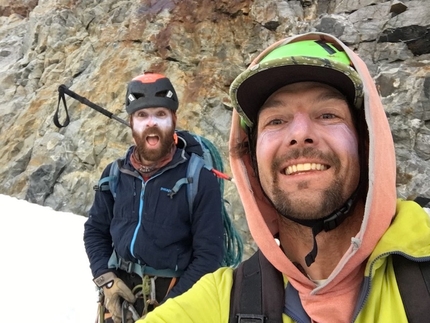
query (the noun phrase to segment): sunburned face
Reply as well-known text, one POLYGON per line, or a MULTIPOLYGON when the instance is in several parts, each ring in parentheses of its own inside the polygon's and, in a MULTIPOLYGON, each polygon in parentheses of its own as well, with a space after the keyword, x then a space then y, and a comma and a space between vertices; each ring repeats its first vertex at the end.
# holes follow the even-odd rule
POLYGON ((154 108, 147 108, 136 111, 132 116, 131 121, 132 132, 140 158, 146 161, 154 162, 158 161, 170 152, 173 142, 173 136, 175 128, 174 118, 172 113, 169 109, 162 107, 158 107, 154 108))
POLYGON ((285 86, 271 95, 260 110, 257 129, 256 155, 260 181, 263 189, 281 215, 286 215, 300 219, 316 219, 324 217, 343 205, 357 187, 360 175, 357 135, 348 105, 344 97, 332 87, 318 83, 304 82, 285 86))

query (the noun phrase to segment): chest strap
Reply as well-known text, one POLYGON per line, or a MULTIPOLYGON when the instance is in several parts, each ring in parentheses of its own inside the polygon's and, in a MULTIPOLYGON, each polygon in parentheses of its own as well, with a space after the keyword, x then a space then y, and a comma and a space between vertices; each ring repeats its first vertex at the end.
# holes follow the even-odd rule
POLYGON ((118 255, 114 250, 108 262, 108 267, 117 269, 122 270, 128 273, 133 273, 137 274, 141 277, 144 277, 145 275, 170 278, 182 276, 183 272, 178 270, 168 269, 156 269, 147 265, 143 265, 129 261, 125 260, 118 255))

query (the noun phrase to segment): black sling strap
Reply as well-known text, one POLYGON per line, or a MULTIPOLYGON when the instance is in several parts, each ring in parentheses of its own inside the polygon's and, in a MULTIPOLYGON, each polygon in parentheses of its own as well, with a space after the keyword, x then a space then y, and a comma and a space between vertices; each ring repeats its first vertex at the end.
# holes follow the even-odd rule
POLYGON ((243 262, 234 270, 233 285, 231 294, 229 323, 282 323, 282 316, 284 304, 284 297, 283 278, 281 273, 272 266, 259 250, 254 255, 247 260, 243 262))
POLYGON ((430 261, 422 262, 413 261, 399 255, 393 255, 393 265, 398 286, 408 320, 411 323, 420 323, 430 321, 430 261))

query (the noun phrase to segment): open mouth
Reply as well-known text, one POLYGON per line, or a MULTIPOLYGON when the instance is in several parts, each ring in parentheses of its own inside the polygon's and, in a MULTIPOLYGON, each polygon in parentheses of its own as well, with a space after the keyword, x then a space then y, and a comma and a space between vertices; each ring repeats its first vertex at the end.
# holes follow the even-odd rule
POLYGON ((160 137, 159 136, 154 134, 149 134, 151 135, 146 136, 146 142, 147 142, 149 146, 156 146, 160 140, 160 137))
POLYGON ((301 163, 299 164, 291 165, 284 169, 284 173, 287 175, 291 175, 311 171, 322 171, 326 170, 331 167, 330 166, 322 164, 316 163, 301 163))

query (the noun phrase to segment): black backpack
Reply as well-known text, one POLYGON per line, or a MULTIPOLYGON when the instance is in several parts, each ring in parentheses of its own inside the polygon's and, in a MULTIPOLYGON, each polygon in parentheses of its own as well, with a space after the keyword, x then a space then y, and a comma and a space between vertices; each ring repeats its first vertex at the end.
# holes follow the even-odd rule
MULTIPOLYGON (((284 307, 284 287, 282 274, 265 258, 261 252, 257 251, 254 255, 242 263, 234 270, 230 304, 230 310, 229 323, 282 323, 282 315, 284 307)), ((421 323, 430 321, 430 261, 418 262, 410 260, 400 255, 392 255, 394 269, 399 290, 404 305, 407 318, 409 323, 421 323)), ((430 203, 430 199, 424 198, 414 200, 424 207, 430 203)))

